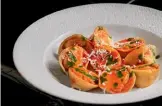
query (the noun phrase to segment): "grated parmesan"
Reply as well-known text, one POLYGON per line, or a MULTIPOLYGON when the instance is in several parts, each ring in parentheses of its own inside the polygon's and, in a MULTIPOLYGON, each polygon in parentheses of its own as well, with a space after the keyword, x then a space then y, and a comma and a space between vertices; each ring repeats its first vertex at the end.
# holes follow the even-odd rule
POLYGON ((106 88, 104 88, 103 91, 104 94, 106 94, 106 88))

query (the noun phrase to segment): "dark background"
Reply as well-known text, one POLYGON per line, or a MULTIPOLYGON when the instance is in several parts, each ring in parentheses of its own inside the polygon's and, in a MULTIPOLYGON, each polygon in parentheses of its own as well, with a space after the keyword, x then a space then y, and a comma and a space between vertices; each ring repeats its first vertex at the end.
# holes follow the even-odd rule
MULTIPOLYGON (((22 1, 14 0, 3 0, 2 3, 2 37, 2 50, 1 63, 11 67, 15 68, 12 57, 12 53, 15 41, 22 32, 24 30, 31 24, 37 20, 47 15, 56 11, 70 7, 94 3, 126 3, 130 1, 131 0, 74 0, 56 0, 25 0, 20 0, 22 1)), ((2 105, 6 106, 10 106, 9 103, 12 103, 12 105, 21 106, 23 106, 23 104, 19 102, 22 101, 29 106, 44 106, 49 105, 50 99, 47 97, 37 92, 31 90, 22 85, 16 83, 2 76, 2 105)), ((131 4, 141 5, 142 6, 146 6, 160 10, 162 10, 162 3, 158 2, 161 0, 149 0, 151 1, 145 0, 134 0, 136 1, 131 4)), ((154 104, 158 105, 162 99, 162 98, 158 98, 151 100, 134 104, 132 105, 142 106, 140 105, 154 104)), ((75 103, 67 101, 63 101, 65 106, 70 103, 71 104, 77 105, 77 103, 75 103)))

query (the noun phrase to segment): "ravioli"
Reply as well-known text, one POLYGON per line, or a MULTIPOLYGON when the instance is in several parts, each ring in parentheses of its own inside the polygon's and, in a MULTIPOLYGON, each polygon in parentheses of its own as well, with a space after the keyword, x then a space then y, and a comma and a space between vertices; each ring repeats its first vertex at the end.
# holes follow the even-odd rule
POLYGON ((105 71, 104 74, 103 72, 99 79, 99 87, 105 91, 105 92, 114 94, 117 93, 122 93, 130 91, 134 86, 136 80, 136 76, 135 75, 130 69, 131 68, 125 67, 124 66, 110 71, 108 72, 105 71))
POLYGON ((147 44, 143 38, 137 37, 132 37, 123 39, 116 42, 112 45, 112 38, 109 33, 105 26, 97 26, 91 36, 87 38, 80 34, 74 34, 68 37, 63 41, 59 47, 58 53, 59 57, 59 63, 64 72, 68 75, 70 82, 72 88, 77 89, 83 91, 89 91, 98 88, 102 89, 105 93, 116 94, 121 93, 125 93, 131 91, 135 86, 138 88, 144 88, 150 86, 154 83, 158 76, 160 71, 160 67, 155 58, 156 56, 156 46, 151 44, 147 44))
POLYGON ((59 47, 58 54, 60 54, 62 50, 66 49, 64 48, 68 48, 68 47, 77 45, 84 48, 86 50, 88 51, 86 52, 92 52, 90 51, 94 48, 93 47, 91 43, 87 38, 80 34, 74 34, 70 36, 63 40, 59 47))
POLYGON ((70 47, 69 47, 65 49, 60 53, 59 58, 59 62, 61 67, 66 74, 67 74, 67 72, 70 67, 79 66, 87 67, 88 63, 88 58, 87 60, 88 54, 82 47, 78 46, 72 46, 70 47))
POLYGON ((98 47, 104 45, 111 45, 112 41, 112 38, 105 27, 101 26, 97 26, 99 27, 96 27, 93 33, 90 38, 91 41, 95 47, 98 47))
POLYGON ((88 70, 82 67, 75 67, 73 68, 69 68, 69 71, 68 71, 71 84, 71 87, 74 88, 78 89, 82 91, 88 91, 90 90, 98 87, 98 78, 96 74, 91 71, 88 70))
POLYGON ((124 60, 125 64, 130 65, 146 64, 147 64, 155 62, 155 55, 153 51, 157 51, 155 50, 155 46, 153 45, 145 45, 143 46, 142 46, 136 49, 131 52, 125 57, 125 62, 124 60))
POLYGON ((123 56, 123 58, 127 56, 127 54, 134 50, 135 49, 141 46, 145 45, 145 43, 144 39, 137 37, 133 38, 127 38, 119 41, 114 44, 114 46, 119 52, 121 56, 122 58, 123 56))
POLYGON ((160 68, 158 64, 154 63, 150 64, 148 64, 140 65, 133 69, 131 70, 135 73, 136 77, 136 81, 135 86, 139 88, 144 88, 149 86, 153 84, 157 78, 158 77, 160 68))

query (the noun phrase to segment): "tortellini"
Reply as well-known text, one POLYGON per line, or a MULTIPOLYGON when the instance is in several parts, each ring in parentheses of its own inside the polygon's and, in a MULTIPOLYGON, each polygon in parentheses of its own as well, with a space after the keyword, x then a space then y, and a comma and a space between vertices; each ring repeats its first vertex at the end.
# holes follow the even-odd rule
POLYGON ((156 46, 150 44, 146 44, 145 40, 143 38, 137 37, 126 38, 112 44, 112 36, 108 32, 106 28, 102 26, 97 26, 94 31, 89 38, 87 38, 80 34, 74 34, 68 37, 60 44, 58 52, 59 58, 59 63, 64 72, 69 78, 71 83, 71 87, 83 91, 89 91, 95 88, 101 88, 104 92, 113 94, 118 93, 122 93, 129 92, 135 86, 139 88, 143 88, 152 85, 157 78, 160 70, 159 66, 156 62, 155 55, 156 57, 156 46))

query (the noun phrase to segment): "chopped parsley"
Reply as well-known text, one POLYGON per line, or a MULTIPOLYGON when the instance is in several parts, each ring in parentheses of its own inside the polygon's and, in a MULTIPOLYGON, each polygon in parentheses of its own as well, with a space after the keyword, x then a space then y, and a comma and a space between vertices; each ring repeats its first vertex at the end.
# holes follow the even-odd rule
POLYGON ((121 71, 125 71, 126 69, 127 68, 123 66, 120 70, 121 71))
POLYGON ((70 49, 75 50, 75 48, 73 47, 70 49))
POLYGON ((130 44, 131 44, 141 41, 139 40, 133 40, 135 41, 131 41, 130 44))
POLYGON ((108 80, 102 76, 100 78, 101 84, 106 81, 108 80))
POLYGON ((109 36, 110 39, 112 39, 112 36, 109 36))
POLYGON ((139 54, 138 57, 139 60, 142 60, 143 59, 143 55, 141 54, 139 54))
POLYGON ((105 70, 108 72, 112 71, 108 68, 105 70))
POLYGON ((137 41, 131 41, 130 44, 132 44, 136 42, 137 41))
POLYGON ((82 35, 81 38, 83 41, 86 41, 87 38, 82 35))
POLYGON ((126 40, 130 41, 134 40, 134 38, 129 38, 126 40))
POLYGON ((101 84, 106 81, 108 80, 105 78, 107 75, 107 73, 103 73, 101 77, 100 75, 100 78, 101 84))
POLYGON ((128 46, 129 48, 133 48, 133 46, 129 45, 128 46))
POLYGON ((95 81, 99 79, 98 78, 94 76, 92 76, 84 71, 78 68, 75 68, 76 71, 81 73, 93 80, 95 81))
POLYGON ((70 67, 73 67, 75 63, 70 61, 67 61, 67 65, 70 67))
POLYGON ((98 26, 98 30, 103 30, 103 27, 102 26, 98 26))
POLYGON ((103 73, 103 75, 101 76, 106 77, 107 75, 107 73, 103 73))
POLYGON ((159 59, 160 57, 160 55, 158 55, 154 58, 159 59))
POLYGON ((132 70, 129 74, 129 78, 131 78, 132 77, 134 72, 132 70))
POLYGON ((117 61, 117 59, 113 60, 113 59, 112 55, 110 55, 107 60, 106 66, 107 65, 115 64, 117 61))
POLYGON ((75 56, 70 52, 69 54, 68 52, 68 55, 71 60, 71 61, 75 63, 77 60, 75 56))
POLYGON ((123 78, 123 75, 121 71, 117 71, 117 77, 121 78, 122 76, 123 78))
POLYGON ((113 86, 115 89, 118 85, 119 84, 115 82, 113 85, 113 86))

